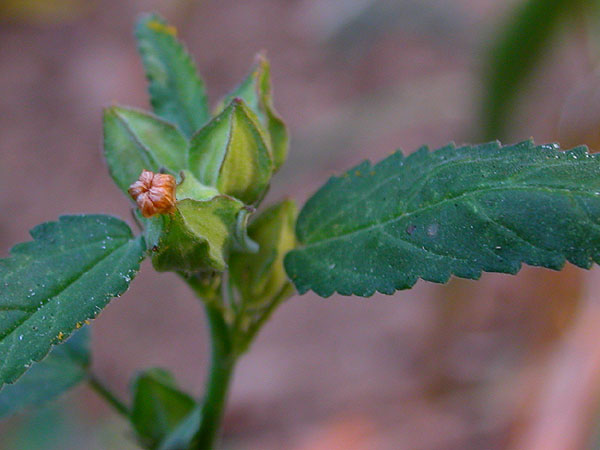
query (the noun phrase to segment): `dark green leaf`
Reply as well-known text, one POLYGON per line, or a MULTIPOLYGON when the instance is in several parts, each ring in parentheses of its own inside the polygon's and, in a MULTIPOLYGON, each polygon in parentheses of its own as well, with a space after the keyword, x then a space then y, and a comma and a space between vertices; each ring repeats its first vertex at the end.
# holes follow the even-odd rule
POLYGON ((86 377, 89 364, 89 331, 87 327, 75 333, 65 344, 53 348, 47 357, 40 362, 35 364, 14 384, 4 386, 0 391, 0 418, 14 413, 26 407, 40 404, 53 399, 80 382, 86 377))
POLYGON ((142 443, 145 447, 153 449, 158 447, 162 440, 182 422, 192 410, 196 404, 193 398, 177 389, 175 381, 170 373, 161 369, 150 369, 138 376, 133 386, 134 396, 133 406, 131 414, 131 421, 142 443))
POLYGON ((0 387, 5 383, 12 383, 36 361, 40 361, 49 351, 52 345, 60 343, 85 321, 94 317, 107 305, 111 298, 122 295, 137 272, 145 249, 142 237, 134 238, 127 224, 113 217, 101 215, 83 215, 79 216, 61 216, 58 222, 47 222, 32 229, 31 234, 34 240, 16 245, 11 251, 11 256, 0 261, 0 284, 2 291, 0 298, 0 387))
POLYGON ((153 14, 143 16, 137 23, 135 34, 138 41, 138 48, 144 64, 149 86, 150 100, 156 114, 177 125, 188 138, 210 119, 210 115, 204 83, 197 73, 193 60, 176 37, 176 31, 174 27, 170 26, 158 15, 153 14))
POLYGON ((323 297, 336 292, 347 295, 371 296, 375 291, 390 294, 395 290, 410 288, 419 278, 444 284, 452 274, 477 280, 482 271, 516 273, 523 263, 560 270, 566 260, 582 268, 588 268, 600 259, 600 155, 589 155, 584 146, 564 152, 552 145, 535 146, 531 141, 505 147, 495 143, 457 148, 450 146, 431 152, 423 148, 406 158, 398 152, 374 166, 365 161, 339 178, 332 178, 307 202, 298 219, 297 236, 303 247, 289 253, 285 261, 286 269, 301 294, 311 289, 323 297))
POLYGON ((103 122, 104 138, 104 152, 112 178, 122 191, 127 195, 127 190, 131 184, 137 180, 143 169, 150 170, 154 172, 164 169, 172 174, 176 174, 187 167, 187 141, 174 126, 150 114, 137 110, 114 106, 104 110, 103 122))
POLYGON ((490 47, 487 66, 484 75, 484 97, 483 102, 484 134, 486 139, 495 139, 503 137, 509 112, 520 89, 543 55, 545 49, 549 46, 551 39, 565 19, 572 18, 572 12, 582 12, 594 2, 590 0, 528 0, 523 3, 519 3, 506 24, 500 31, 490 47))

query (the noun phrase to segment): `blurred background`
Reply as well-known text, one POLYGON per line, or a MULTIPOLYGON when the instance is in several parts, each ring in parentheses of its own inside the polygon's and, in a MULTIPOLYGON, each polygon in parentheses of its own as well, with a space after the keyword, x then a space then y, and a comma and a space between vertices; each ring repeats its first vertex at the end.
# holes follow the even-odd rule
MULTIPOLYGON (((155 10, 176 25, 205 78, 213 105, 245 76, 257 51, 265 49, 271 62, 276 106, 290 127, 292 141, 289 161, 275 179, 266 204, 289 194, 301 203, 329 177, 367 158, 378 161, 399 147, 408 153, 419 147, 497 139, 510 143, 534 136, 538 143, 558 141, 565 147, 583 143, 600 150, 600 19, 598 0, 146 0, 0 0, 0 256, 5 257, 12 243, 28 240, 28 229, 61 213, 102 212, 130 219, 129 203, 112 183, 101 156, 101 108, 114 102, 148 109, 144 75, 132 35, 133 23, 139 12, 155 10)), ((569 265, 561 272, 526 267, 516 276, 486 274, 477 282, 455 279, 445 286, 419 281, 413 290, 368 299, 336 297, 321 299, 312 294, 294 297, 281 306, 238 367, 226 417, 223 448, 244 450, 515 449, 600 449, 600 269, 582 272, 569 265)), ((127 295, 113 301, 93 324, 93 372, 126 399, 129 380, 137 369, 158 366, 170 367, 184 388, 200 396, 207 362, 207 338, 202 309, 186 286, 170 274, 155 274, 147 262, 127 295)), ((132 431, 88 388, 82 385, 48 407, 0 421, 0 449, 137 449, 132 431)))

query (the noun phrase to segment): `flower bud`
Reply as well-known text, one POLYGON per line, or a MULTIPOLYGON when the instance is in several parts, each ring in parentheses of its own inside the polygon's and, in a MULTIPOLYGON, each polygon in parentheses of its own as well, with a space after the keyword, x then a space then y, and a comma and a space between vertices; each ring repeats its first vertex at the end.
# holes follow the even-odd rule
POLYGON ((137 204, 143 216, 147 218, 159 214, 164 214, 173 212, 175 204, 175 178, 171 175, 167 174, 155 173, 147 170, 143 170, 138 180, 129 187, 128 192, 137 204))
POLYGON ((248 205, 256 204, 261 200, 268 188, 272 172, 272 162, 270 153, 265 142, 265 133, 256 116, 239 98, 235 98, 223 111, 192 137, 189 153, 189 170, 202 184, 215 187, 223 194, 235 197, 248 205))
POLYGON ((287 157, 289 140, 286 126, 274 108, 270 74, 270 65, 264 53, 259 53, 249 74, 239 86, 223 100, 217 108, 218 113, 233 99, 237 97, 243 99, 249 107, 256 115, 266 131, 266 142, 273 160, 273 170, 277 171, 287 157))
MULTIPOLYGON (((213 187, 203 185, 188 171, 183 171, 179 174, 181 179, 176 190, 176 200, 171 214, 154 215, 148 218, 142 218, 147 246, 151 249, 153 266, 159 271, 177 271, 186 275, 225 271, 231 250, 256 251, 258 246, 247 235, 247 226, 248 216, 254 210, 235 198, 221 194, 213 187)), ((150 175, 144 173, 141 183, 150 181, 150 175)), ((136 185, 131 187, 134 193, 143 188, 136 185)))

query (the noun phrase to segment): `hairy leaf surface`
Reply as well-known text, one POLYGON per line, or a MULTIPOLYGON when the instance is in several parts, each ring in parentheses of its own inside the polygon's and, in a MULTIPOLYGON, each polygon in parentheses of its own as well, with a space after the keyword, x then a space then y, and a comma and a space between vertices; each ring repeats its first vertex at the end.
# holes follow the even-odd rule
POLYGON ((418 278, 443 283, 452 275, 473 279, 480 277, 482 271, 517 273, 523 263, 559 270, 567 261, 586 269, 600 259, 600 156, 588 154, 585 146, 562 152, 554 145, 535 146, 531 140, 516 145, 501 147, 499 143, 460 147, 448 146, 432 152, 425 147, 405 158, 399 151, 374 166, 365 161, 340 177, 333 177, 309 200, 300 214, 296 232, 302 247, 289 253, 285 260, 286 269, 301 294, 311 289, 325 298, 335 292, 346 295, 370 296, 377 291, 388 294, 412 287, 418 278))
POLYGON ((41 404, 54 399, 86 378, 90 361, 89 350, 89 326, 73 334, 65 344, 53 348, 49 355, 40 362, 33 365, 30 370, 26 373, 15 383, 11 385, 5 385, 0 391, 0 418, 14 413, 29 406, 41 404))
POLYGON ((31 230, 33 241, 22 243, 12 248, 10 258, 0 260, 0 285, 2 289, 0 296, 0 385, 13 382, 30 367, 33 362, 41 360, 48 352, 52 345, 60 343, 85 321, 94 317, 107 305, 111 298, 122 295, 137 272, 145 250, 142 237, 134 238, 127 224, 113 217, 101 215, 80 215, 76 216, 61 216, 58 222, 49 222, 39 225, 31 230))
POLYGON ((177 125, 188 138, 211 118, 204 83, 197 73, 194 62, 181 43, 177 40, 175 27, 170 26, 159 16, 154 14, 143 16, 137 24, 135 33, 149 83, 149 91, 151 104, 156 114, 177 125))

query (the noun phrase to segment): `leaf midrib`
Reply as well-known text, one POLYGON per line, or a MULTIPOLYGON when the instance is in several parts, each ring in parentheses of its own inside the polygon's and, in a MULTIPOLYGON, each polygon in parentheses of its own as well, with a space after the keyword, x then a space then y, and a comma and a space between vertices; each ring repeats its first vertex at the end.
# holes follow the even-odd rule
MULTIPOLYGON (((89 247, 93 247, 100 243, 108 241, 106 235, 104 238, 92 241, 88 241, 84 244, 71 247, 64 249, 58 248, 53 251, 49 252, 44 251, 44 259, 51 257, 62 256, 66 257, 73 252, 75 252, 89 247)), ((21 311, 34 313, 38 308, 34 310, 30 308, 26 308, 21 305, 15 305, 13 306, 0 303, 0 311, 20 310, 21 311)), ((117 243, 117 249, 131 240, 131 236, 111 236, 111 240, 117 243), (118 244, 120 239, 124 240, 123 244, 118 244)), ((14 264, 14 258, 22 258, 29 261, 32 257, 32 254, 23 254, 18 253, 10 255, 12 256, 8 259, 14 264)), ((1 280, 6 281, 9 279, 5 277, 1 280)), ((12 267, 8 266, 8 270, 12 267)))
POLYGON ((145 163, 149 165, 151 168, 160 167, 160 165, 157 160, 156 156, 153 151, 144 144, 138 137, 135 132, 131 127, 127 119, 123 117, 121 113, 114 108, 114 112, 117 117, 126 130, 133 143, 139 147, 143 152, 145 163))
MULTIPOLYGON (((88 273, 95 267, 118 250, 131 243, 138 238, 130 239, 122 245, 117 247, 109 252, 102 258, 97 261, 90 267, 81 273, 58 293, 48 298, 40 308, 40 309, 47 305, 51 300, 59 295, 79 280, 88 273)), ((16 329, 23 325, 23 323, 32 316, 29 315, 14 327, 5 335, 0 338, 0 343, 3 343, 9 336, 13 334, 16 329)), ((0 366, 0 373, 3 372, 10 358, 6 357, 0 366)), ((118 264, 115 264, 115 268, 112 272, 113 275, 117 271, 118 264)), ((15 347, 13 344, 10 348, 10 354, 15 347)), ((0 389, 4 383, 0 380, 0 389)), ((123 258, 127 255, 128 251, 124 253, 123 258)), ((50 348, 53 347, 51 343, 50 348)))
POLYGON ((84 269, 74 278, 58 289, 58 291, 48 296, 46 300, 42 300, 42 305, 34 311, 29 312, 27 316, 20 321, 7 332, 3 334, 0 334, 0 342, 2 342, 16 330, 24 324, 31 316, 44 307, 55 298, 60 295, 71 286, 79 281, 83 276, 91 271, 104 260, 121 248, 131 242, 131 239, 116 247, 109 252, 105 254, 99 259, 95 261, 84 269))
MULTIPOLYGON (((505 155, 496 155, 492 157, 484 158, 479 158, 471 160, 465 158, 468 157, 463 154, 441 161, 430 169, 425 176, 415 181, 412 188, 407 193, 407 198, 405 202, 408 205, 422 186, 424 185, 442 170, 462 165, 469 165, 483 162, 500 161, 504 161, 505 155)), ((370 189, 364 192, 355 200, 346 204, 353 206, 358 202, 364 200, 383 186, 402 177, 402 174, 396 174, 378 183, 370 189)), ((311 234, 316 234, 326 228, 349 209, 342 207, 326 221, 320 222, 317 227, 311 234)), ((523 170, 517 175, 522 176, 522 171, 534 166, 539 168, 539 161, 535 161, 521 166, 523 170)), ((569 160, 561 160, 560 163, 545 165, 539 169, 545 169, 551 168, 564 165, 569 160)), ((410 163, 410 158, 412 154, 402 160, 402 165, 405 166, 410 163)), ((559 157, 570 154, 567 152, 561 152, 560 154, 554 155, 559 157)), ((507 177, 505 181, 513 179, 517 174, 511 177, 507 177)), ((377 166, 371 166, 371 169, 377 169, 377 166)), ((416 168, 412 167, 409 169, 413 170, 416 168)), ((436 154, 433 151, 432 155, 436 154)), ((502 147, 498 147, 497 150, 502 147)))
POLYGON ((552 188, 537 186, 502 186, 497 187, 467 191, 457 196, 446 198, 428 205, 408 212, 404 212, 397 216, 375 224, 370 224, 343 234, 326 238, 322 240, 307 243, 303 248, 317 247, 333 241, 345 239, 353 235, 373 230, 384 226, 388 224, 427 210, 435 208, 445 203, 459 200, 463 198, 467 198, 474 194, 488 192, 508 190, 508 191, 517 190, 538 192, 543 191, 551 193, 560 192, 572 195, 575 194, 592 196, 593 197, 598 197, 597 195, 588 191, 578 190, 573 190, 562 188, 552 188))
MULTIPOLYGON (((165 50, 156 40, 146 36, 147 41, 153 41, 152 50, 160 54, 161 58, 160 63, 165 67, 169 73, 167 83, 169 90, 177 92, 177 106, 184 111, 183 119, 186 122, 185 127, 189 129, 189 133, 182 129, 184 127, 178 126, 187 137, 191 136, 196 132, 193 118, 196 112, 191 105, 186 102, 185 96, 181 88, 181 81, 177 75, 169 66, 162 63, 163 60, 170 60, 169 50, 165 50)), ((195 66, 191 60, 191 56, 180 42, 171 36, 165 36, 172 41, 172 47, 175 53, 175 59, 181 56, 181 62, 191 70, 192 78, 192 82, 202 93, 205 88, 204 83, 196 72, 195 66)), ((150 101, 154 109, 160 109, 164 113, 164 108, 158 100, 155 95, 151 95, 150 101)), ((148 90, 162 90, 155 76, 152 79, 148 90)), ((175 113, 181 120, 182 116, 175 111, 175 113)), ((171 112, 170 108, 166 109, 171 112)), ((202 112, 207 114, 207 111, 202 112)))

